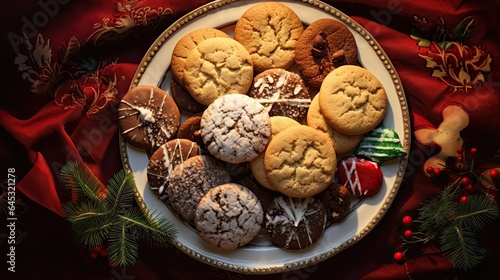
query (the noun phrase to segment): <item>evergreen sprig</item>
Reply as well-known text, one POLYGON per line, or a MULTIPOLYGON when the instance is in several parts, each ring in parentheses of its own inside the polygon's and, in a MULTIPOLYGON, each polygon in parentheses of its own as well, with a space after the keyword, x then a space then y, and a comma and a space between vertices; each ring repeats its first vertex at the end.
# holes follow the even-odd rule
POLYGON ((139 242, 146 242, 158 247, 170 247, 172 239, 177 232, 173 224, 164 217, 141 209, 134 200, 135 186, 135 181, 132 173, 128 173, 123 170, 116 173, 109 181, 106 187, 97 179, 87 166, 83 166, 76 162, 71 161, 63 166, 60 173, 64 183, 77 195, 77 199, 63 204, 64 217, 71 223, 72 231, 76 241, 87 249, 91 250, 105 244, 110 262, 121 267, 133 266, 138 258, 139 242))
POLYGON ((458 179, 446 187, 434 197, 424 202, 418 210, 417 220, 420 232, 413 234, 411 238, 404 241, 405 244, 426 243, 432 240, 437 241, 444 256, 457 268, 464 270, 470 270, 477 266, 487 255, 486 249, 482 247, 478 239, 479 232, 493 222, 500 216, 499 208, 494 199, 480 191, 483 177, 474 168, 474 157, 470 160, 464 160, 460 162, 463 168, 459 172, 445 166, 442 170, 458 175, 458 179), (463 202, 464 187, 463 178, 468 178, 473 185, 474 193, 468 193, 463 202))

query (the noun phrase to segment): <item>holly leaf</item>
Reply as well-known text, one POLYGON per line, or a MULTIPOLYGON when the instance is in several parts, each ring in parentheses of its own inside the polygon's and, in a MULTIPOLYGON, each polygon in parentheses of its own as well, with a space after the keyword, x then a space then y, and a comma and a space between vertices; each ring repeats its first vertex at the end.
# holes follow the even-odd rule
POLYGON ((466 41, 471 38, 474 31, 475 23, 474 18, 470 16, 462 20, 452 31, 453 36, 459 41, 466 41))
POLYGON ((415 40, 417 40, 417 46, 422 47, 429 47, 431 43, 431 41, 422 37, 421 37, 414 35, 410 35, 411 38, 415 40))

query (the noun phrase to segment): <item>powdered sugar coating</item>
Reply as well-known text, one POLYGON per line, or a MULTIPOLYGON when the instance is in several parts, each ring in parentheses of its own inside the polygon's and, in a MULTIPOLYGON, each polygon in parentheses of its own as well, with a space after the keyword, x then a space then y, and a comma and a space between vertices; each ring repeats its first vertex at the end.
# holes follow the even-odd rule
POLYGON ((208 151, 217 158, 230 163, 239 163, 249 161, 257 157, 260 152, 264 151, 271 135, 270 119, 268 114, 263 106, 253 99, 245 95, 237 94, 229 94, 218 98, 204 111, 200 124, 202 139, 208 151))
POLYGON ((184 219, 189 222, 193 222, 194 220, 196 207, 203 196, 211 189, 219 185, 231 182, 230 175, 226 172, 223 164, 210 156, 201 155, 197 155, 186 160, 174 169, 167 187, 168 200, 173 209, 184 219))
POLYGON ((229 183, 211 189, 201 200, 196 210, 195 225, 201 238, 210 244, 219 248, 227 250, 235 249, 244 245, 251 241, 260 231, 264 216, 264 212, 260 203, 257 197, 252 191, 241 185, 233 183, 229 183))

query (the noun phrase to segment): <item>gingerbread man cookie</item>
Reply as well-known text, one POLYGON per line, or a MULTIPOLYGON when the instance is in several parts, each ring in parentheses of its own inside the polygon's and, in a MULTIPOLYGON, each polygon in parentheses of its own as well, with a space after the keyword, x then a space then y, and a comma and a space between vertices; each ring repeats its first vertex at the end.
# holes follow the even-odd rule
POLYGON ((449 105, 442 110, 443 120, 438 128, 434 129, 431 128, 419 129, 415 131, 415 138, 421 143, 425 145, 437 144, 441 150, 435 155, 431 157, 424 163, 423 167, 425 171, 428 167, 438 168, 441 166, 445 166, 446 161, 449 157, 456 156, 458 147, 462 147, 463 143, 463 140, 460 135, 460 131, 467 127, 469 123, 469 117, 462 107, 455 105, 449 105))

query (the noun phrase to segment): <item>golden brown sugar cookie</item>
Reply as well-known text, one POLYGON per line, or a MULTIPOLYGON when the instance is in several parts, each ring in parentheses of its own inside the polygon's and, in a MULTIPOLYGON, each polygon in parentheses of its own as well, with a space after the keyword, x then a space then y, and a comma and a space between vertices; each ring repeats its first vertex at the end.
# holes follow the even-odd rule
POLYGON ((317 94, 313 99, 310 105, 307 115, 307 125, 317 129, 329 135, 334 145, 334 148, 337 154, 343 154, 354 150, 361 140, 363 135, 347 135, 335 130, 327 123, 325 119, 321 113, 319 105, 319 98, 317 94))
MULTIPOLYGON (((264 159, 265 151, 256 156, 258 157, 251 161, 250 162, 250 167, 253 175, 256 180, 263 186, 271 190, 276 190, 274 186, 269 181, 267 177, 267 173, 264 167, 264 159)), ((300 123, 295 120, 288 117, 282 116, 270 116, 271 128, 271 138, 286 129, 293 126, 300 125, 300 123)))
POLYGON ((216 37, 224 37, 229 38, 228 34, 220 30, 213 28, 201 28, 193 31, 183 37, 178 41, 173 50, 172 54, 171 65, 170 63, 173 78, 179 83, 181 87, 184 87, 184 81, 183 77, 184 73, 184 64, 187 57, 190 51, 196 47, 200 42, 206 39, 216 37))
POLYGON ((219 97, 229 93, 246 94, 253 82, 253 68, 252 59, 246 49, 238 42, 231 38, 216 37, 207 39, 199 43, 197 47, 191 51, 185 61, 184 80, 186 88, 195 100, 204 105, 208 106, 219 97))
POLYGON ((266 150, 264 160, 264 164, 269 180, 276 189, 278 191, 288 196, 298 198, 304 198, 313 196, 324 190, 332 181, 334 177, 336 169, 336 155, 331 139, 324 133, 311 127, 303 125, 288 128, 274 136, 270 142, 266 150))
POLYGON ((342 133, 349 135, 361 135, 375 128, 383 119, 387 110, 388 102, 386 92, 381 82, 368 70, 358 66, 348 65, 344 65, 330 72, 323 82, 319 92, 319 102, 320 110, 326 121, 332 128, 342 133))
POLYGON ((301 20, 293 10, 286 5, 276 2, 264 2, 253 6, 244 13, 236 23, 234 31, 234 39, 240 42, 251 54, 256 72, 260 72, 272 68, 283 68, 288 69, 294 65, 296 43, 304 29, 301 20))

